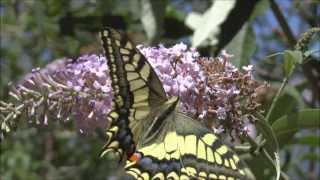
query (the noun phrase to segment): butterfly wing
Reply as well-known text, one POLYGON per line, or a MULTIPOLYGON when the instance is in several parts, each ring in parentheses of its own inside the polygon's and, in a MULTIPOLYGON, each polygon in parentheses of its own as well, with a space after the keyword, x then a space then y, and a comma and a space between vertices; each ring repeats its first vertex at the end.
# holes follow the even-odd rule
POLYGON ((144 145, 138 148, 133 156, 139 156, 139 158, 131 158, 127 160, 126 169, 127 175, 137 179, 189 179, 193 178, 198 179, 254 179, 248 177, 246 167, 240 160, 238 156, 234 153, 225 145, 211 132, 192 119, 178 112, 173 112, 164 119, 159 127, 162 132, 157 132, 158 136, 144 145))
POLYGON ((121 158, 124 152, 129 156, 135 152, 141 154, 140 159, 128 159, 126 166, 126 171, 128 176, 138 179, 140 178, 145 179, 188 179, 193 178, 206 179, 247 179, 245 174, 244 167, 237 156, 218 140, 216 136, 197 122, 186 116, 176 111, 177 98, 167 99, 161 83, 151 67, 145 59, 126 37, 115 30, 106 28, 101 34, 103 45, 108 62, 114 95, 113 102, 113 109, 107 119, 112 122, 112 126, 107 132, 108 141, 104 148, 102 155, 111 150, 118 152, 121 158))
POLYGON ((159 105, 167 100, 166 95, 163 89, 160 81, 151 66, 146 60, 144 56, 137 50, 129 40, 126 35, 120 33, 110 28, 105 28, 101 33, 101 37, 102 43, 108 63, 113 91, 112 111, 108 117, 108 121, 112 122, 110 129, 106 133, 108 141, 104 147, 101 156, 112 150, 118 153, 122 158, 124 151, 129 155, 134 151, 134 143, 137 139, 136 135, 139 128, 139 123, 146 118, 149 113, 151 108, 159 105))

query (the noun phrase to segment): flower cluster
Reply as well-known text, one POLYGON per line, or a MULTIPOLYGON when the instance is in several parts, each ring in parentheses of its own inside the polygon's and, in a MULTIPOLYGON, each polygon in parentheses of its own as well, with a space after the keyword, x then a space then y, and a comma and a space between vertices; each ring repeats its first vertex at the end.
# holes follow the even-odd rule
POLYGON ((106 117, 111 109, 112 95, 111 81, 109 75, 109 71, 106 59, 104 56, 90 55, 85 55, 78 58, 75 63, 71 63, 67 65, 65 69, 56 72, 55 76, 59 79, 64 80, 67 86, 75 91, 77 95, 76 101, 76 107, 74 107, 73 115, 81 132, 86 131, 97 128, 105 128, 108 124, 106 117))
MULTIPOLYGON (((64 58, 53 62, 42 69, 36 68, 14 87, 10 95, 16 99, 17 103, 13 116, 23 115, 25 113, 29 120, 38 124, 48 124, 48 119, 56 119, 65 121, 71 118, 74 119, 80 132, 89 132, 96 128, 104 128, 108 126, 110 122, 108 122, 106 117, 111 108, 112 94, 112 90, 107 63, 105 57, 94 55, 84 55, 75 60, 64 58)), ((13 108, 13 104, 7 104, 2 102, 2 106, 6 106, 3 111, 13 108)), ((2 126, 7 126, 4 122, 2 126)))
POLYGON ((146 47, 140 46, 138 47, 154 68, 162 83, 168 96, 179 96, 180 100, 180 110, 192 116, 217 132, 227 132, 238 135, 247 132, 246 124, 255 119, 251 112, 258 110, 259 105, 255 99, 257 95, 256 92, 260 85, 252 79, 252 66, 243 67, 243 73, 229 62, 232 56, 223 51, 220 57, 214 58, 202 58, 194 49, 188 50, 186 45, 182 43, 176 45, 171 48, 166 48, 160 45, 159 48, 151 47, 146 47))
POLYGON ((243 72, 240 71, 229 62, 228 63, 230 56, 223 51, 222 56, 214 59, 201 58, 199 61, 206 73, 206 84, 204 92, 206 95, 206 99, 203 99, 206 107, 207 107, 206 112, 207 117, 204 119, 211 122, 207 122, 213 129, 219 132, 227 130, 230 134, 233 131, 237 135, 248 132, 247 124, 252 123, 255 118, 253 114, 257 111, 260 105, 256 99, 258 94, 257 93, 259 89, 264 87, 264 84, 262 85, 252 79, 252 65, 242 67, 243 72))
MULTIPOLYGON (((243 67, 241 71, 230 63, 230 59, 232 56, 223 51, 219 58, 208 58, 200 57, 199 53, 194 49, 188 49, 185 44, 181 43, 170 48, 166 48, 161 45, 158 47, 150 47, 138 46, 138 48, 154 68, 168 96, 178 96, 180 100, 180 110, 198 120, 216 132, 226 132, 237 135, 247 133, 248 127, 246 124, 251 123, 255 119, 253 113, 260 106, 256 99, 257 95, 257 90, 261 87, 258 83, 252 79, 252 65, 243 67)), ((110 124, 106 117, 111 109, 112 95, 111 81, 109 75, 107 60, 104 56, 92 55, 84 55, 75 60, 68 59, 64 59, 53 62, 43 69, 37 69, 25 77, 23 81, 18 84, 10 94, 20 103, 14 104, 7 104, 2 102, 0 106, 4 106, 7 108, 0 108, 1 112, 7 113, 6 120, 11 118, 7 116, 15 117, 23 113, 27 113, 27 117, 32 121, 39 123, 47 124, 49 119, 58 119, 65 120, 71 118, 75 120, 80 132, 89 132, 96 128, 107 128, 110 124)))
MULTIPOLYGON (((176 45, 171 48, 166 48, 161 45, 160 44, 159 48, 138 46, 139 49, 144 55, 153 67, 154 68, 162 83, 165 91, 169 96, 179 96, 186 108, 193 101, 187 98, 191 92, 190 91, 198 82, 206 80, 204 74, 200 66, 195 60, 195 59, 199 58, 199 53, 194 50, 190 51, 187 51, 187 46, 182 43, 176 45), (189 100, 191 102, 188 104, 189 100)), ((192 108, 188 108, 188 111, 192 111, 192 108)))

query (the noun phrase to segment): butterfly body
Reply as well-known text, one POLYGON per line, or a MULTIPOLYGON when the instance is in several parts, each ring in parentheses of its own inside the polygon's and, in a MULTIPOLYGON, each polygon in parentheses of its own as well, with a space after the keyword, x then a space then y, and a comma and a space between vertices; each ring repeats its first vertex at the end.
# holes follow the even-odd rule
POLYGON ((114 95, 113 104, 113 109, 107 119, 112 122, 111 128, 107 130, 107 141, 102 154, 112 151, 116 152, 120 158, 127 159, 125 169, 127 176, 136 179, 226 179, 251 179, 247 176, 245 165, 240 161, 239 157, 235 154, 215 136, 212 132, 197 121, 187 116, 179 111, 179 101, 178 97, 167 98, 161 83, 151 66, 144 57, 125 36, 110 28, 106 28, 101 34, 103 45, 108 62, 114 95))

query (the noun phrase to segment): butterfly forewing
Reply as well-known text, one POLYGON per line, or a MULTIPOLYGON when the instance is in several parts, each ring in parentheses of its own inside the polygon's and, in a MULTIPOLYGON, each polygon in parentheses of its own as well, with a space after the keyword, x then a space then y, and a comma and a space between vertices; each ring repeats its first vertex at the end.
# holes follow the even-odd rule
POLYGON ((118 151, 121 156, 123 151, 127 151, 127 155, 131 153, 134 142, 133 140, 135 134, 130 127, 138 122, 143 120, 149 113, 152 107, 158 104, 166 101, 166 95, 159 80, 151 66, 146 60, 144 56, 139 52, 124 34, 121 34, 113 29, 109 28, 105 28, 101 33, 101 38, 110 71, 110 76, 112 81, 113 95, 113 108, 108 118, 112 123, 114 127, 117 131, 109 131, 113 128, 107 131, 108 141, 104 148, 103 154, 111 150, 118 151), (130 146, 131 150, 123 149, 127 147, 130 146), (114 146, 110 146, 113 142, 114 146))

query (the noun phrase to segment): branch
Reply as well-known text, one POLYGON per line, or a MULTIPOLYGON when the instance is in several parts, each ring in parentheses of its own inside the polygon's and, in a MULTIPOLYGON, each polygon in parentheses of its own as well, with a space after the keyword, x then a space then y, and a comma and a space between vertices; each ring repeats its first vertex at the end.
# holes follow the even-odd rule
POLYGON ((287 21, 284 16, 276 2, 273 0, 269 0, 271 7, 271 9, 278 21, 284 33, 285 34, 289 44, 290 48, 292 48, 293 49, 296 43, 296 40, 287 22, 287 21))

